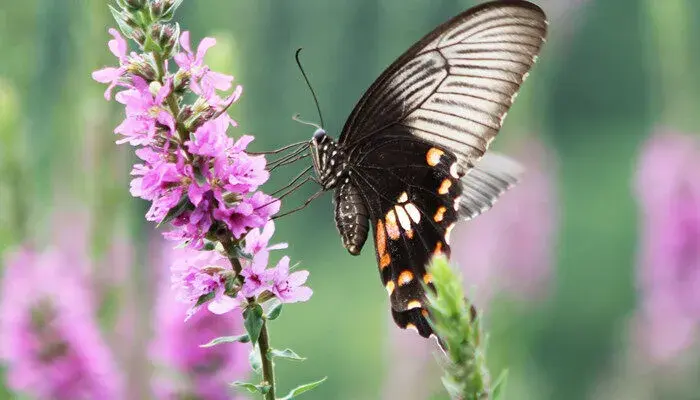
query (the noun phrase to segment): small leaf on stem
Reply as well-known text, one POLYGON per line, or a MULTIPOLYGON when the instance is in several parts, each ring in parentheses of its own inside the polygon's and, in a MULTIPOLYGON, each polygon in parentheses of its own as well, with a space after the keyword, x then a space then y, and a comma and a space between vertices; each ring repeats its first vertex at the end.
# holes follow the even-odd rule
POLYGON ((202 348, 207 348, 215 346, 220 344, 227 343, 247 343, 251 340, 246 333, 242 335, 232 336, 225 336, 216 338, 207 343, 199 346, 202 348))
POLYGON ((243 313, 244 321, 244 325, 250 339, 253 345, 257 344, 258 339, 264 323, 263 316, 263 311, 262 307, 258 304, 254 304, 247 307, 243 313))
POLYGON ((299 386, 292 390, 284 397, 278 400, 289 400, 293 399, 299 395, 316 388, 322 384, 327 378, 327 376, 317 381, 299 386))
POLYGON ((266 384, 255 384, 248 382, 237 381, 230 384, 232 386, 245 389, 251 393, 257 393, 264 394, 268 393, 270 389, 270 385, 266 384))
POLYGON ((271 307, 267 314, 267 319, 270 320, 274 320, 279 317, 281 313, 283 304, 281 303, 277 303, 271 307))
POLYGON ((307 359, 298 355, 293 350, 289 349, 282 350, 272 349, 268 355, 268 359, 276 358, 280 358, 297 361, 303 361, 307 359))
POLYGON ((254 372, 260 372, 262 367, 262 361, 259 350, 259 346, 254 346, 249 354, 249 363, 254 372))

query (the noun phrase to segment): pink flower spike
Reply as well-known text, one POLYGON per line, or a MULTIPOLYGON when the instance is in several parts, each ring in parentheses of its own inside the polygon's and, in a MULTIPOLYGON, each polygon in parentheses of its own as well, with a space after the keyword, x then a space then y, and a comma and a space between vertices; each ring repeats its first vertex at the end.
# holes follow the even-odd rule
POLYGON ((273 283, 271 291, 281 302, 286 303, 304 302, 310 299, 313 293, 310 288, 302 285, 308 280, 309 271, 297 271, 289 274, 289 264, 290 260, 288 256, 284 256, 279 262, 273 271, 274 271, 273 283))

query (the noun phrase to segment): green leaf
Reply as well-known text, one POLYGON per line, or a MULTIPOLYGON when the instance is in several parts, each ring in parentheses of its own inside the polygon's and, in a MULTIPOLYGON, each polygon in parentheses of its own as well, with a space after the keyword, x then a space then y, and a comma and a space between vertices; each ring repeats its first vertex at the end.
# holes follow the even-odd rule
POLYGON ((258 304, 254 304, 254 305, 247 307, 243 313, 244 319, 244 325, 249 337, 254 346, 257 342, 264 323, 263 316, 263 311, 262 307, 258 304))
POLYGON ((492 396, 492 400, 500 400, 505 392, 506 383, 508 375, 508 370, 503 370, 493 385, 492 396))
POLYGON ((272 349, 268 355, 268 359, 276 358, 280 358, 297 361, 303 361, 307 359, 298 355, 293 350, 289 349, 282 350, 272 349))
POLYGON ((108 5, 109 9, 123 34, 128 38, 132 38, 134 30, 132 27, 127 24, 127 16, 122 12, 118 10, 110 5, 108 5))
POLYGON ((284 397, 277 400, 289 400, 293 399, 299 395, 316 388, 322 384, 328 377, 325 377, 317 381, 299 386, 292 390, 284 397))
POLYGON ((262 362, 258 346, 254 346, 250 352, 248 357, 251 368, 256 372, 260 372, 262 367, 262 362))
POLYGON ((187 195, 183 195, 179 201, 174 207, 170 209, 162 221, 157 224, 157 229, 164 225, 172 221, 189 208, 190 208, 191 204, 187 195))
POLYGON ((270 320, 274 320, 279 317, 281 313, 283 304, 282 303, 278 303, 273 306, 270 309, 267 314, 267 319, 270 320))
POLYGON ((213 299, 215 296, 215 292, 210 292, 210 293, 202 295, 199 297, 195 305, 195 307, 198 307, 213 299))
POLYGON ((269 392, 271 386, 267 384, 258 384, 258 385, 248 382, 236 381, 230 384, 232 386, 245 389, 249 392, 254 394, 255 393, 265 394, 269 392))
POLYGON ((215 346, 220 344, 227 343, 248 343, 250 340, 247 334, 232 336, 225 336, 216 338, 207 343, 199 346, 202 348, 207 348, 215 346))

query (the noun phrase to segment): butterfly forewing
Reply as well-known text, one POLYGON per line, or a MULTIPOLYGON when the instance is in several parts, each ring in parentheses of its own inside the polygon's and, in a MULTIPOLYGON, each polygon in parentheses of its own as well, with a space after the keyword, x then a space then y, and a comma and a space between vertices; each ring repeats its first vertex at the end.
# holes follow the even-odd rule
POLYGON ((380 135, 387 127, 398 124, 407 127, 412 134, 453 152, 457 157, 464 172, 473 166, 483 155, 500 128, 507 112, 544 42, 547 26, 545 16, 540 8, 528 2, 504 0, 485 4, 469 10, 440 26, 408 50, 381 75, 364 95, 347 121, 340 138, 340 143, 349 147, 369 136, 380 135))

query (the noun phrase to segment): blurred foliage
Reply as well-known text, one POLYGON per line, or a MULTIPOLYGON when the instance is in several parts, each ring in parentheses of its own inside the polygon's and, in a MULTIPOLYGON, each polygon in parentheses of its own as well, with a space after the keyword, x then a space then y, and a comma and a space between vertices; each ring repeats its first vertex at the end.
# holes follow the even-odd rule
MULTIPOLYGON (((563 202, 555 286, 549 300, 527 308, 501 301, 490 311, 491 355, 497 370, 510 366, 509 393, 511 399, 585 399, 618 354, 628 317, 635 305, 636 210, 629 186, 640 144, 658 122, 693 129, 697 123, 700 54, 695 39, 700 33, 700 6, 697 1, 588 0, 579 2, 560 0, 556 7, 565 9, 550 26, 550 41, 505 126, 502 137, 536 129, 555 147, 560 159, 560 194, 563 202), (565 8, 568 3, 584 3, 577 8, 565 8)), ((26 0, 0 2, 0 173, 0 252, 29 237, 39 244, 47 243, 51 212, 60 204, 92 211, 94 253, 102 253, 117 226, 126 226, 142 256, 147 229, 142 217, 147 205, 128 196, 128 178, 131 158, 128 149, 114 145, 113 127, 119 122, 121 109, 114 103, 104 105, 101 86, 90 80, 90 70, 113 63, 105 45, 111 17, 103 0, 26 0)), ((337 135, 355 102, 378 74, 404 50, 434 26, 470 6, 474 1, 376 0, 185 0, 178 21, 197 38, 214 35, 220 43, 210 54, 212 66, 234 76, 245 88, 243 99, 232 112, 241 125, 235 132, 256 134, 255 151, 309 138, 313 130, 290 120, 297 111, 307 120, 317 120, 315 108, 292 57, 296 48, 303 47, 302 60, 319 96, 328 131, 337 135)), ((328 375, 328 381, 306 399, 378 399, 384 374, 393 361, 387 358, 387 300, 377 277, 371 244, 356 259, 346 253, 334 228, 329 194, 305 210, 278 224, 278 240, 290 242, 290 256, 310 270, 315 295, 308 304, 288 308, 271 334, 276 347, 293 347, 310 358, 303 368, 280 366, 281 392, 286 391, 285 382, 305 381, 328 375)), ((149 302, 149 272, 139 263, 133 267, 137 302, 149 302)), ((302 168, 296 165, 274 176, 268 188, 279 187, 302 168)), ((306 187, 287 206, 300 202, 316 188, 306 187)))

